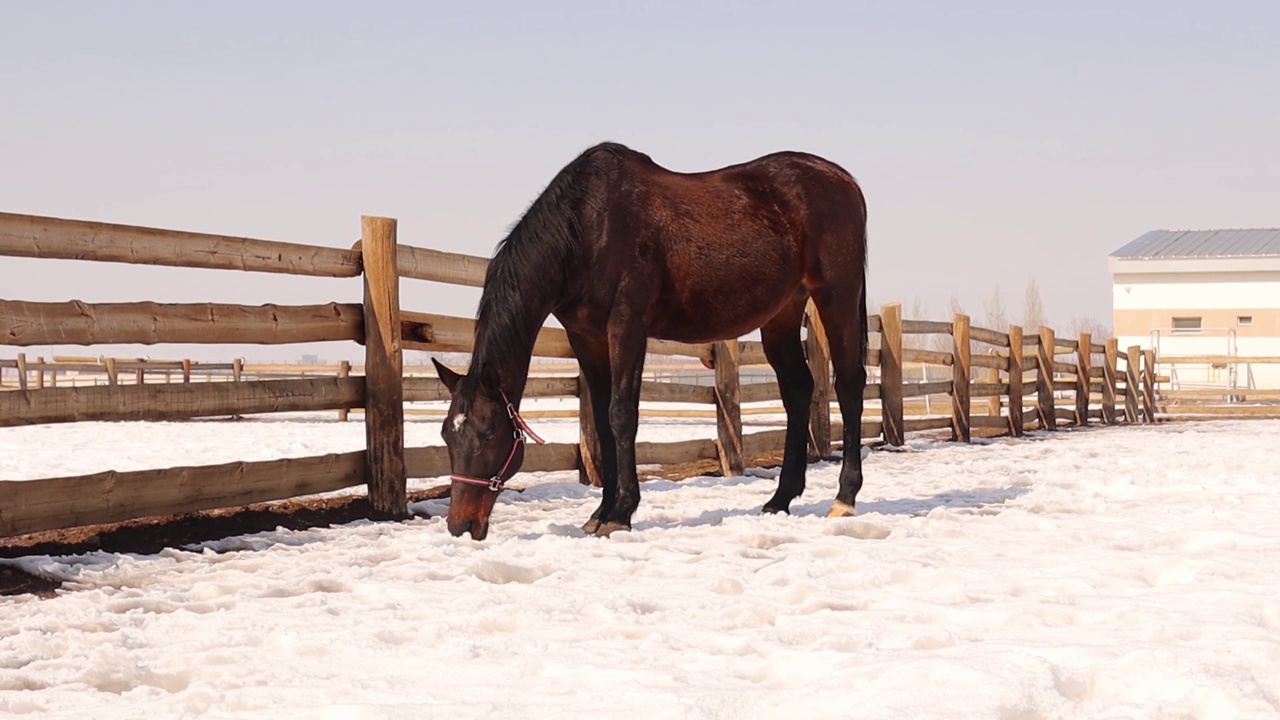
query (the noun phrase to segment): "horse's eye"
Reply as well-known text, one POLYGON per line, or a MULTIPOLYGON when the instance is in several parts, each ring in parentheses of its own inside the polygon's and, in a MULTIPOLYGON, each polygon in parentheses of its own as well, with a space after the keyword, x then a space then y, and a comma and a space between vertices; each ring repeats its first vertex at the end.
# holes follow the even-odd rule
POLYGON ((483 442, 486 443, 492 442, 495 436, 492 431, 488 431, 483 434, 482 439, 483 442))

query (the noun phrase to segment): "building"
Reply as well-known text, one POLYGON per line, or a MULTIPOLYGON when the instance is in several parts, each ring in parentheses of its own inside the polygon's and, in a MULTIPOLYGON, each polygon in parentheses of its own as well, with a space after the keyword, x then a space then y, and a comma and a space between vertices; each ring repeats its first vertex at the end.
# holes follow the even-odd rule
POLYGON ((1280 229, 1151 231, 1116 250, 1108 259, 1113 279, 1113 328, 1122 348, 1132 345, 1154 348, 1159 356, 1161 373, 1170 375, 1172 384, 1182 387, 1235 387, 1280 388, 1280 364, 1247 362, 1244 357, 1280 357, 1280 229), (1176 362, 1178 356, 1241 356, 1239 364, 1220 361, 1176 362))

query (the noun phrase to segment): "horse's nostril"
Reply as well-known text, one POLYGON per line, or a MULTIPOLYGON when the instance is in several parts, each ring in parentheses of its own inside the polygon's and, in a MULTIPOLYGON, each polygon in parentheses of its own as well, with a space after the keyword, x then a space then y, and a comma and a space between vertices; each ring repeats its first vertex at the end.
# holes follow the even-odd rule
POLYGON ((448 522, 448 529, 451 535, 455 537, 460 537, 464 534, 472 530, 473 522, 472 520, 464 520, 466 521, 454 522, 448 522))

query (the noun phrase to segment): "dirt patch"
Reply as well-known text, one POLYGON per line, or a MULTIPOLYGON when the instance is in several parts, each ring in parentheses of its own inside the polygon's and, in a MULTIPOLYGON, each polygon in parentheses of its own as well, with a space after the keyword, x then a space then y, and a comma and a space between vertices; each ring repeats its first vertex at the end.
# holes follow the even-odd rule
MULTIPOLYGON (((153 554, 165 549, 283 528, 297 530, 343 524, 371 517, 371 509, 365 496, 340 498, 293 500, 171 516, 147 518, 120 523, 41 532, 0 539, 0 558, 48 555, 74 555, 101 551, 115 553, 153 554)), ((12 565, 0 564, 0 595, 33 594, 51 598, 60 585, 57 581, 30 574, 12 565)), ((642 473, 645 479, 675 480, 720 474, 719 463, 709 460, 667 466, 642 473)), ((781 451, 748 458, 747 467, 778 467, 781 463, 781 451)), ((449 490, 447 485, 408 494, 410 502, 447 497, 449 490)))
MULTIPOLYGON (((365 496, 339 498, 294 500, 170 516, 147 518, 120 523, 41 532, 0 539, 0 558, 46 555, 73 555, 101 551, 117 553, 154 554, 167 547, 176 547, 283 528, 296 530, 344 524, 371 517, 371 508, 365 496)), ((0 596, 29 593, 49 594, 60 585, 55 581, 32 575, 11 565, 0 565, 0 596)), ((447 496, 448 490, 446 486, 408 494, 411 502, 447 496)))

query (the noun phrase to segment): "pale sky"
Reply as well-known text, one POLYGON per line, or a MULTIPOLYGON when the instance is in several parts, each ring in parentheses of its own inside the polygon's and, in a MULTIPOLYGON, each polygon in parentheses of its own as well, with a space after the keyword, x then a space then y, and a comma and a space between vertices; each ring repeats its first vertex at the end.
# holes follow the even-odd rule
MULTIPOLYGON (((847 167, 862 183, 869 204, 872 303, 921 301, 932 316, 945 317, 953 292, 978 324, 996 286, 1017 320, 1027 280, 1037 279, 1050 322, 1063 329, 1078 315, 1110 322, 1111 300, 1106 255, 1151 228, 1280 227, 1280 2, 556 2, 121 2, 0 3, 0 210, 348 247, 358 236, 361 213, 398 217, 401 242, 486 257, 548 180, 582 149, 604 139, 624 142, 675 170, 704 170, 787 148, 818 153, 847 167)), ((359 282, 0 257, 0 298, 30 300, 294 303, 360 300, 359 282)), ((401 303, 408 308, 473 317, 478 291, 405 280, 401 303)), ((305 348, 220 349, 252 359, 296 358, 305 348)), ((208 349, 120 348, 159 357, 206 357, 208 349)), ((361 355, 354 345, 320 349, 330 359, 361 355)))

